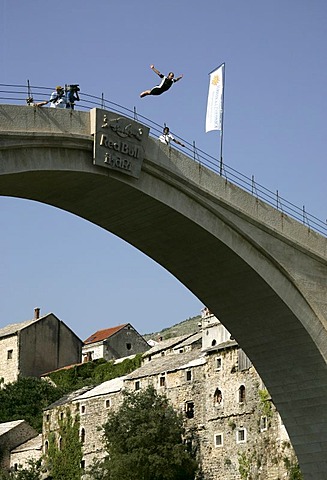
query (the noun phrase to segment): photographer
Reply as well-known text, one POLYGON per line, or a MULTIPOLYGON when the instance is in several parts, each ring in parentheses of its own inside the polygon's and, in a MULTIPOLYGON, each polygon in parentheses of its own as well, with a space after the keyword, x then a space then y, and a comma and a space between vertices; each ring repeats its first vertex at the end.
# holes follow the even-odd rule
POLYGON ((60 86, 57 86, 55 90, 51 94, 50 99, 47 101, 43 101, 38 103, 34 103, 32 97, 28 97, 27 101, 28 105, 37 106, 37 107, 41 107, 50 103, 50 107, 53 108, 66 108, 66 98, 64 88, 60 86))
POLYGON ((57 86, 54 92, 52 92, 49 102, 50 102, 50 107, 53 108, 66 108, 66 100, 65 93, 64 89, 60 86, 57 86))
POLYGON ((80 100, 78 92, 80 91, 79 85, 75 84, 71 85, 66 85, 66 108, 74 109, 75 103, 75 102, 80 100))

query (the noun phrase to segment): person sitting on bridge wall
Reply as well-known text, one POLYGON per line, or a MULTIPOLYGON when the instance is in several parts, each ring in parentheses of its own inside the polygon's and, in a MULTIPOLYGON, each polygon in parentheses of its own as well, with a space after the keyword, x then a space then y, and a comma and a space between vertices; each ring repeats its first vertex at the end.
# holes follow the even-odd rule
POLYGON ((163 130, 163 135, 162 133, 159 137, 159 141, 169 146, 171 141, 173 141, 177 144, 182 145, 180 146, 184 147, 186 146, 172 136, 174 135, 172 135, 169 131, 169 129, 166 125, 163 130))
POLYGON ((151 89, 143 91, 140 95, 141 98, 148 95, 156 95, 154 96, 160 95, 170 89, 170 88, 173 84, 174 83, 180 80, 183 76, 183 75, 178 76, 180 77, 174 78, 174 73, 172 72, 168 72, 170 73, 166 76, 165 76, 158 71, 154 66, 155 65, 151 65, 150 67, 162 80, 163 81, 159 84, 161 85, 156 86, 151 89))

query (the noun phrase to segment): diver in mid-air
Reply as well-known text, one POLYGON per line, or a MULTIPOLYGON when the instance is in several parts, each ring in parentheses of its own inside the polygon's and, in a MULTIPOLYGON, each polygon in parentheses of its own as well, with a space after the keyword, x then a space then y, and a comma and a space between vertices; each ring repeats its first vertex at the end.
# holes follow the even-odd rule
POLYGON ((156 86, 151 89, 143 91, 140 95, 141 99, 142 98, 148 95, 153 95, 155 96, 160 95, 170 89, 173 84, 174 83, 178 81, 182 78, 183 78, 183 75, 178 76, 180 77, 174 78, 174 74, 173 72, 169 72, 167 76, 165 76, 157 70, 154 66, 155 65, 150 65, 150 67, 162 80, 160 84, 161 85, 156 86))

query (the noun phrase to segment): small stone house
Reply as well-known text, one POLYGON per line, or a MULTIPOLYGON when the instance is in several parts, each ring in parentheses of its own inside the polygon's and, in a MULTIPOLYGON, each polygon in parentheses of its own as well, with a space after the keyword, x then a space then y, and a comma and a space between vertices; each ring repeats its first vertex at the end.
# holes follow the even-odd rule
POLYGON ((82 352, 84 362, 103 358, 108 361, 114 359, 126 357, 147 351, 150 347, 144 338, 134 329, 130 323, 126 323, 118 326, 97 331, 85 340, 82 352))
POLYGON ((28 376, 37 377, 46 372, 54 370, 67 365, 80 362, 82 349, 82 342, 69 327, 60 320, 52 313, 40 316, 38 307, 34 312, 34 318, 24 322, 12 324, 0 329, 0 378, 4 384, 16 381, 19 376, 28 376))
POLYGON ((40 460, 42 455, 42 433, 36 436, 18 446, 11 451, 10 458, 10 466, 11 470, 16 471, 20 467, 28 467, 28 462, 40 460))
POLYGON ((0 424, 0 450, 1 454, 0 459, 0 468, 7 470, 10 468, 10 461, 11 451, 23 443, 37 436, 37 432, 24 420, 19 420, 15 421, 7 422, 0 424))
POLYGON ((156 358, 178 353, 183 353, 192 349, 196 348, 200 348, 202 344, 202 333, 190 333, 181 336, 175 337, 165 340, 161 340, 155 344, 152 348, 143 354, 143 363, 150 361, 156 358))

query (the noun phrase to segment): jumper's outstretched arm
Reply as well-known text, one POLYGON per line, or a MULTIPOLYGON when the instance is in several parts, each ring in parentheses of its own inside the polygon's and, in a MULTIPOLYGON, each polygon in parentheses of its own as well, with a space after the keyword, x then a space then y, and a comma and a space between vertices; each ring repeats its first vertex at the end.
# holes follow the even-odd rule
POLYGON ((150 68, 159 76, 162 74, 155 68, 153 64, 149 66, 151 67, 150 68))

